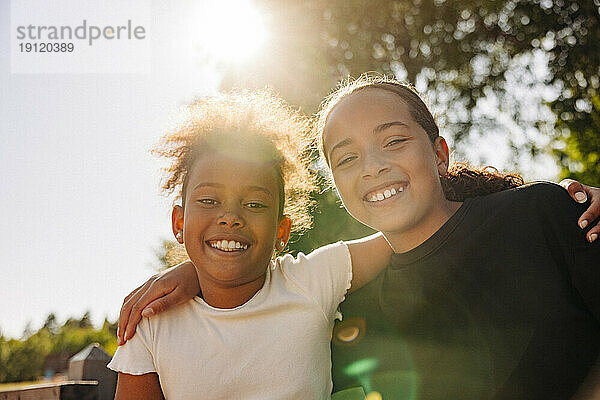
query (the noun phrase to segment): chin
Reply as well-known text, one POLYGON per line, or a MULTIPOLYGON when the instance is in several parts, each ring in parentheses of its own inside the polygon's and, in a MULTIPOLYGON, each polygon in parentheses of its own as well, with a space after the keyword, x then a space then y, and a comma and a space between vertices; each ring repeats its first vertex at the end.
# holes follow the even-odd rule
POLYGON ((398 210, 395 212, 391 212, 384 215, 376 215, 378 216, 371 215, 362 223, 374 229, 383 233, 389 232, 389 233, 406 231, 407 230, 414 226, 415 219, 408 216, 404 210, 402 211, 398 210))

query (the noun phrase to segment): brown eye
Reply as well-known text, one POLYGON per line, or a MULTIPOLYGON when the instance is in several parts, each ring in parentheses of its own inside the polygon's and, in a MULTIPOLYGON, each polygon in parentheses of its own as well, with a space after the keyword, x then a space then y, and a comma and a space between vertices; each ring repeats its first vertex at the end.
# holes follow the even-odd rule
POLYGON ((337 163, 336 167, 339 167, 344 165, 352 161, 358 157, 355 156, 347 156, 349 157, 345 157, 342 159, 337 163))
POLYGON ((206 205, 216 205, 217 203, 217 201, 213 199, 208 198, 204 198, 202 199, 198 199, 197 202, 206 205))
POLYGON ((399 144, 405 142, 407 139, 396 138, 389 141, 384 145, 385 148, 399 144))
POLYGON ((246 204, 246 206, 252 209, 256 209, 267 208, 267 206, 261 203, 257 202, 250 202, 246 204))

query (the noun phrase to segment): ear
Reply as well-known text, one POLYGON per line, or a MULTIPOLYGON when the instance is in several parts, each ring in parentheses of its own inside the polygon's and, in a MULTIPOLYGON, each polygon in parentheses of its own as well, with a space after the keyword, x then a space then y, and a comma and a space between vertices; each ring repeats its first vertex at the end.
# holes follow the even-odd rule
POLYGON ((182 206, 177 205, 173 207, 172 214, 172 230, 174 235, 176 239, 179 243, 183 243, 183 236, 184 216, 184 212, 182 206))
POLYGON ((291 230, 292 221, 289 217, 284 215, 278 226, 277 230, 276 247, 275 245, 277 251, 283 251, 289 239, 290 234, 291 230))
POLYGON ((439 136, 433 144, 433 146, 436 158, 436 162, 439 175, 443 176, 447 173, 449 165, 450 160, 449 153, 449 149, 448 145, 446 141, 443 137, 439 136))

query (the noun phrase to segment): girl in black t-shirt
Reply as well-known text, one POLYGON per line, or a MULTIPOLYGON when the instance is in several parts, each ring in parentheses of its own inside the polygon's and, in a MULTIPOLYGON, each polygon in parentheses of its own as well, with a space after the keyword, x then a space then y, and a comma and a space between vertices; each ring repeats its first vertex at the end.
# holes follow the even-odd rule
MULTIPOLYGON (((490 170, 473 169, 465 165, 450 165, 449 149, 426 105, 412 87, 390 80, 365 77, 339 88, 327 99, 318 115, 316 130, 321 152, 331 170, 333 181, 348 212, 359 221, 383 233, 396 254, 390 265, 366 294, 354 294, 366 303, 372 302, 374 307, 362 315, 352 314, 367 321, 367 335, 378 324, 383 325, 378 346, 384 348, 402 338, 415 366, 405 372, 416 372, 421 380, 421 393, 426 398, 475 398, 530 399, 569 398, 577 392, 580 398, 593 398, 593 393, 600 394, 600 363, 594 367, 600 344, 600 245, 593 243, 599 234, 596 227, 587 232, 588 244, 577 237, 582 232, 568 223, 576 210, 564 201, 563 193, 548 184, 532 185, 463 204, 464 199, 487 195, 523 185, 522 177, 490 170)), ((375 368, 368 374, 372 380, 383 375, 375 368)), ((357 361, 346 358, 345 371, 357 361)), ((388 384, 388 397, 398 394, 388 384)), ((401 359, 397 347, 391 353, 401 359)), ((403 376, 398 369, 396 378, 403 376)))

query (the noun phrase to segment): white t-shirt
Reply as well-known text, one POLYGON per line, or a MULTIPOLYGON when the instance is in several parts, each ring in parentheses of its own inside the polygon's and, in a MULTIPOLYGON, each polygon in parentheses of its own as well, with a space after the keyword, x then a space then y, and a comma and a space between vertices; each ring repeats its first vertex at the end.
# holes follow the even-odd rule
POLYGON ((341 317, 338 308, 350 286, 352 274, 350 253, 345 243, 339 242, 318 249, 306 256, 301 253, 295 258, 290 255, 277 258, 268 269, 264 285, 247 303, 233 309, 218 309, 210 306, 198 297, 169 311, 150 318, 143 318, 137 328, 135 336, 124 345, 119 347, 108 367, 116 371, 136 375, 157 371, 164 395, 168 400, 183 399, 329 399, 332 390, 330 344, 334 320, 341 317))

